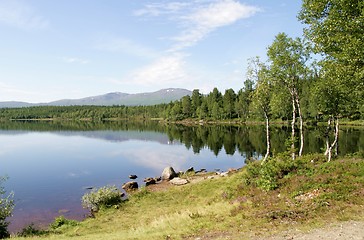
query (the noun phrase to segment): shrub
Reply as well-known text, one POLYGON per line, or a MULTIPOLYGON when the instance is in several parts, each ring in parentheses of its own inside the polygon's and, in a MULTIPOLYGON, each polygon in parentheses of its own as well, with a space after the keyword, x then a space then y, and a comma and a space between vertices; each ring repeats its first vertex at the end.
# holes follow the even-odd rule
POLYGON ((0 177, 0 238, 4 238, 9 236, 9 232, 8 232, 7 228, 9 224, 6 220, 6 218, 11 216, 14 207, 13 194, 14 193, 10 193, 8 196, 4 196, 5 192, 6 193, 4 189, 1 185, 2 182, 6 180, 6 178, 4 177, 0 177))
POLYGON ((293 161, 287 156, 280 156, 282 157, 271 158, 266 162, 264 164, 260 164, 260 162, 255 162, 248 164, 246 169, 246 173, 244 177, 244 182, 248 185, 254 185, 266 191, 273 190, 279 187, 279 180, 288 175, 300 168, 304 168, 304 161, 297 159, 293 161))
POLYGON ((22 231, 18 233, 19 238, 20 237, 27 237, 38 236, 46 234, 47 232, 43 230, 40 230, 36 228, 35 227, 33 223, 29 225, 21 230, 22 231))
POLYGON ((55 230, 63 226, 75 226, 79 223, 77 221, 73 220, 67 219, 63 216, 60 216, 56 218, 55 219, 50 225, 50 228, 54 230, 55 230))
POLYGON ((113 206, 117 206, 122 202, 122 198, 124 194, 114 186, 106 186, 98 189, 94 189, 90 192, 85 194, 82 198, 82 206, 85 208, 89 209, 91 213, 92 214, 99 211, 100 209, 104 208, 108 208, 113 206))

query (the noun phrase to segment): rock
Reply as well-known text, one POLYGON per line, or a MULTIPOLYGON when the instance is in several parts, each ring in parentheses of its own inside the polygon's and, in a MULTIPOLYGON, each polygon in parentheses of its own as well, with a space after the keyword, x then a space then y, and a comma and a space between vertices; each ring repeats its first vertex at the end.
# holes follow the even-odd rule
POLYGON ((199 169, 201 170, 195 171, 196 174, 201 173, 205 173, 208 171, 204 168, 199 169))
POLYGON ((158 182, 162 180, 161 176, 157 177, 154 178, 156 182, 158 182))
POLYGON ((156 180, 154 178, 148 177, 150 178, 145 178, 144 181, 146 184, 146 186, 148 186, 152 184, 156 184, 156 180))
POLYGON ((224 172, 219 174, 221 175, 219 176, 223 177, 227 177, 229 173, 230 172, 224 172))
POLYGON ((126 190, 124 191, 129 191, 133 190, 138 189, 138 183, 136 182, 128 182, 122 185, 122 189, 126 190))
POLYGON ((163 170, 162 175, 162 180, 170 180, 176 177, 177 177, 177 175, 173 168, 171 167, 167 167, 163 170))
POLYGON ((137 175, 129 175, 129 178, 132 179, 136 179, 137 177, 137 175))
POLYGON ((195 172, 195 171, 193 167, 191 167, 187 169, 185 173, 190 173, 195 172))
POLYGON ((57 212, 60 214, 66 214, 70 212, 70 210, 68 209, 61 209, 57 212))
POLYGON ((171 184, 176 185, 184 185, 190 182, 186 179, 184 179, 176 177, 171 180, 170 181, 171 184))

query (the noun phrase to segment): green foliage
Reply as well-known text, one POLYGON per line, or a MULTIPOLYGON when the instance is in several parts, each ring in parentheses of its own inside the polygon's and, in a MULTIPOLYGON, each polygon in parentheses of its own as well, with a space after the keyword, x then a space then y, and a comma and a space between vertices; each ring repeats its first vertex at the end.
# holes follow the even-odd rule
POLYGON ((79 223, 75 220, 72 220, 68 219, 63 216, 60 216, 56 218, 55 219, 50 225, 50 228, 54 230, 55 230, 61 227, 66 226, 77 226, 78 224, 79 223))
POLYGON ((305 30, 305 36, 313 43, 315 52, 321 54, 323 57, 320 63, 321 68, 320 75, 321 83, 316 86, 321 105, 321 109, 334 116, 343 115, 352 115, 363 106, 364 92, 364 64, 362 56, 364 55, 364 5, 362 1, 326 0, 304 0, 299 15, 299 19, 308 26, 305 30))
POLYGON ((273 158, 269 159, 263 164, 257 161, 249 164, 248 163, 246 173, 244 177, 244 182, 248 185, 254 185, 258 187, 263 190, 268 191, 273 190, 279 187, 279 180, 291 174, 298 170, 298 166, 302 164, 302 161, 297 160, 293 161, 287 156, 283 156, 282 158, 276 157, 278 158, 273 158))
POLYGON ((6 220, 6 218, 11 216, 14 206, 13 193, 8 194, 10 195, 5 196, 6 192, 3 186, 1 186, 2 184, 6 179, 6 177, 0 177, 0 238, 4 238, 9 236, 9 232, 8 232, 7 228, 9 224, 6 220))
POLYGON ((21 230, 17 235, 20 237, 30 237, 43 235, 48 233, 44 230, 40 230, 35 227, 33 223, 32 223, 21 230))
POLYGON ((89 209, 91 213, 94 213, 99 211, 100 209, 113 207, 114 206, 118 206, 122 201, 123 193, 114 186, 106 186, 98 189, 94 189, 82 196, 82 206, 85 208, 89 209))
POLYGON ((9 224, 8 222, 4 221, 0 221, 0 239, 6 238, 10 236, 9 232, 8 232, 7 228, 9 224))

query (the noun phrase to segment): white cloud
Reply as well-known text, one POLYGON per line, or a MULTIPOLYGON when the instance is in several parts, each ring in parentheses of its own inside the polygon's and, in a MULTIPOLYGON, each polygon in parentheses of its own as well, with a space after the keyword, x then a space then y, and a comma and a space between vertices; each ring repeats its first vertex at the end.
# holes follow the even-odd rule
MULTIPOLYGON (((166 51, 169 55, 160 57, 149 65, 134 72, 131 77, 134 83, 146 85, 160 85, 164 87, 168 85, 187 87, 195 85, 197 80, 201 78, 200 71, 189 71, 183 51, 187 48, 195 45, 206 37, 210 33, 220 28, 233 24, 242 19, 251 17, 260 10, 259 8, 243 4, 236 0, 193 0, 186 2, 175 2, 147 4, 141 9, 134 12, 134 15, 138 17, 145 17, 156 18, 160 17, 164 20, 175 22, 180 31, 173 37, 167 38, 173 41, 170 47, 166 51)), ((208 90, 209 86, 204 87, 208 90)))
POLYGON ((85 64, 89 63, 89 60, 80 58, 72 57, 64 57, 63 60, 64 61, 68 63, 74 63, 85 64))
POLYGON ((180 18, 185 22, 186 26, 185 30, 181 34, 173 38, 177 43, 172 47, 172 51, 180 50, 194 45, 198 42, 202 40, 211 32, 221 27, 233 24, 241 19, 248 18, 252 16, 259 11, 259 8, 252 6, 245 5, 233 0, 226 0, 222 1, 218 1, 210 4, 206 6, 202 6, 197 9, 191 13, 180 18))
POLYGON ((131 77, 133 82, 138 84, 145 85, 156 85, 167 86, 173 84, 179 84, 187 81, 190 79, 188 74, 186 68, 185 56, 180 54, 171 54, 173 55, 160 57, 149 65, 135 71, 134 72, 131 77))
POLYGON ((134 56, 145 58, 154 58, 158 56, 159 54, 155 51, 154 50, 139 44, 131 40, 125 38, 119 37, 108 37, 108 38, 101 40, 100 43, 96 44, 96 48, 100 50, 103 50, 113 52, 121 52, 129 55, 134 56))
POLYGON ((243 4, 236 0, 194 0, 196 1, 182 2, 156 3, 145 5, 145 7, 134 12, 134 15, 138 17, 143 16, 154 17, 169 16, 168 20, 177 21, 177 25, 182 29, 180 33, 171 38, 175 43, 173 45, 169 50, 169 52, 179 51, 186 48, 194 45, 205 38, 211 32, 219 28, 233 24, 242 19, 251 17, 261 9, 254 6, 243 4))
POLYGON ((141 9, 134 11, 134 15, 137 16, 147 16, 154 17, 162 15, 166 15, 175 14, 180 11, 191 5, 191 3, 181 2, 171 2, 167 3, 157 3, 149 4, 145 5, 143 9, 141 9))
POLYGON ((4 24, 6 25, 15 27, 26 30, 37 29, 44 29, 49 27, 49 22, 43 17, 37 14, 35 10, 30 6, 22 2, 15 0, 0 0, 0 24, 4 24))

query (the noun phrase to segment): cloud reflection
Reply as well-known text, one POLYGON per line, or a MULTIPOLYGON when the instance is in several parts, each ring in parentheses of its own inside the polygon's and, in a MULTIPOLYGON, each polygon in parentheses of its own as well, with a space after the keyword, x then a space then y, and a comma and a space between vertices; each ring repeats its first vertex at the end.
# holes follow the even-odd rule
POLYGON ((78 178, 84 176, 92 174, 87 170, 82 170, 84 171, 76 172, 71 172, 67 173, 67 178, 78 178))
POLYGON ((163 170, 166 166, 172 166, 176 171, 181 170, 189 158, 189 154, 184 147, 180 146, 176 146, 174 147, 162 145, 157 143, 151 144, 146 145, 141 142, 133 141, 133 147, 129 148, 125 148, 119 151, 115 151, 109 154, 115 156, 119 156, 136 165, 149 168, 155 170, 159 171, 163 170))

